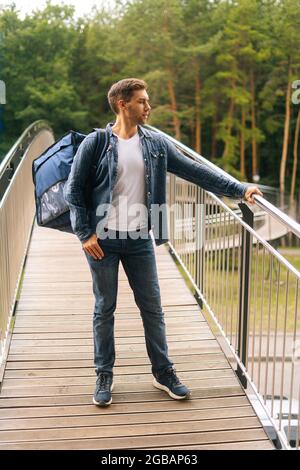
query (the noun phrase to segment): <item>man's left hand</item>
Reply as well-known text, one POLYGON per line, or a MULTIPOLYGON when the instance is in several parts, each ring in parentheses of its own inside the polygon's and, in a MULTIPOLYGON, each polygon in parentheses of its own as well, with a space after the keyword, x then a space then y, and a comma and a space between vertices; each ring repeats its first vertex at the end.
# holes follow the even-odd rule
POLYGON ((255 201, 253 197, 254 194, 259 194, 257 195, 263 196, 263 193, 261 192, 257 186, 249 186, 246 191, 243 198, 245 200, 251 204, 254 204, 255 202, 255 201))

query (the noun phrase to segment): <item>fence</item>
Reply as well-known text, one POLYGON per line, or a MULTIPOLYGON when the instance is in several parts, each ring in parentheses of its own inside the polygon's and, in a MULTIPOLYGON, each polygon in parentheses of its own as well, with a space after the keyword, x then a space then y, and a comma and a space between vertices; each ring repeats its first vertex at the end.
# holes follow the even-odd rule
MULTIPOLYGON (((26 129, 6 156, 0 167, 0 188, 1 192, 0 207, 0 367, 4 362, 5 354, 8 344, 10 321, 12 317, 17 297, 18 287, 21 277, 35 212, 34 191, 32 179, 32 160, 46 148, 53 143, 53 134, 47 123, 43 121, 37 121, 26 129)), ((0 371, 0 381, 3 373, 3 366, 0 371)))

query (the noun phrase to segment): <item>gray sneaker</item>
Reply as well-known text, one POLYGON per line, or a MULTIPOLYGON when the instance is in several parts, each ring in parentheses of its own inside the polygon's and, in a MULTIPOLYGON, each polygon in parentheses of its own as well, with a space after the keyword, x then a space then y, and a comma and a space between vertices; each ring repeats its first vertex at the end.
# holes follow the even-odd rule
POLYGON ((185 385, 181 383, 178 377, 177 377, 175 368, 168 368, 168 369, 158 374, 155 374, 153 381, 153 385, 157 388, 165 391, 174 399, 178 400, 187 399, 191 397, 191 392, 185 385))
POLYGON ((95 392, 93 398, 93 402, 95 405, 104 407, 110 405, 112 402, 112 396, 111 392, 112 392, 114 386, 113 381, 113 375, 109 373, 104 372, 100 372, 97 379, 95 392))

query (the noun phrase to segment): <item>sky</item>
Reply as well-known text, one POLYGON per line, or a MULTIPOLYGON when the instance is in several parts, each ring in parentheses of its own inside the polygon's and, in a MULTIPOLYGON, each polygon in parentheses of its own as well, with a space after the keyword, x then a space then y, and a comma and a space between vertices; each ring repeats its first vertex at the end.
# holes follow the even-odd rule
MULTIPOLYGON (((30 13, 33 10, 37 8, 42 8, 46 4, 46 0, 0 0, 0 5, 8 5, 14 3, 16 4, 18 10, 20 10, 20 17, 23 18, 26 13, 30 13)), ((52 0, 52 4, 70 4, 74 5, 76 9, 75 12, 75 17, 81 16, 89 12, 94 4, 101 4, 103 1, 91 0, 52 0)), ((106 0, 106 4, 113 0, 106 0)))

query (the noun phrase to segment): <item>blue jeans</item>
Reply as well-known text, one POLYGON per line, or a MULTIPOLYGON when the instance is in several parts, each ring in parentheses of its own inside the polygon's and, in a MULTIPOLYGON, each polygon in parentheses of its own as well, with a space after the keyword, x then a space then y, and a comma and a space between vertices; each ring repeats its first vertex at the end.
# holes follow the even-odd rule
MULTIPOLYGON (((112 231, 108 230, 108 238, 97 240, 104 253, 104 257, 100 260, 96 260, 90 255, 84 252, 88 261, 93 281, 93 290, 95 298, 95 303, 93 321, 94 349, 94 363, 96 373, 103 372, 108 372, 112 373, 115 360, 114 317, 117 300, 119 260, 121 261, 142 318, 147 352, 152 365, 152 375, 174 365, 168 356, 168 348, 166 338, 166 330, 161 303, 160 289, 158 280, 153 242, 148 230, 139 233, 135 232, 139 238, 133 239, 131 237, 111 239, 112 231)), ((127 236, 127 232, 118 232, 119 237, 127 236)))

